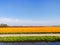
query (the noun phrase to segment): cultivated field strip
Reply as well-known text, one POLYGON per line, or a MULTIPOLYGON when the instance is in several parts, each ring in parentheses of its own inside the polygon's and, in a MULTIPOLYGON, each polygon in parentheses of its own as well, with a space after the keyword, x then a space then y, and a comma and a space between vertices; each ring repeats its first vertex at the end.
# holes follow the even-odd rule
POLYGON ((16 36, 60 36, 60 34, 0 34, 0 37, 5 37, 16 36))
POLYGON ((16 33, 21 32, 60 32, 60 27, 2 27, 4 28, 0 27, 0 33, 14 33, 18 32, 16 33))

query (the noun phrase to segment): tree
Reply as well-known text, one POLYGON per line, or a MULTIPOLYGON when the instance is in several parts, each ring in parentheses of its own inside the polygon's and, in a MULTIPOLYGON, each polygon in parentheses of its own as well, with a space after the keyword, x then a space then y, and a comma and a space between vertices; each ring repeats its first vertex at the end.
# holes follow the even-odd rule
POLYGON ((9 25, 6 24, 0 24, 1 27, 5 27, 9 25))

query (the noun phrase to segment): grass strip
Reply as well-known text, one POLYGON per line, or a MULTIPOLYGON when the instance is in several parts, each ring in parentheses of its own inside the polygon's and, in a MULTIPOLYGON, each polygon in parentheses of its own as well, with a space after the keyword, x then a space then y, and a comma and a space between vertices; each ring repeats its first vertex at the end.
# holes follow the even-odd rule
POLYGON ((60 36, 15 36, 13 37, 0 37, 0 42, 60 42, 60 36))

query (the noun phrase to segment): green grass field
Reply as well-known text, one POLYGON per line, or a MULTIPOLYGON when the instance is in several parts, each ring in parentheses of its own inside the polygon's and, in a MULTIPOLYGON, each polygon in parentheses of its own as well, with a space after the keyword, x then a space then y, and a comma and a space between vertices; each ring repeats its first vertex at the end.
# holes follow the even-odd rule
POLYGON ((14 37, 0 37, 0 42, 58 42, 56 41, 60 42, 60 36, 16 36, 14 37))

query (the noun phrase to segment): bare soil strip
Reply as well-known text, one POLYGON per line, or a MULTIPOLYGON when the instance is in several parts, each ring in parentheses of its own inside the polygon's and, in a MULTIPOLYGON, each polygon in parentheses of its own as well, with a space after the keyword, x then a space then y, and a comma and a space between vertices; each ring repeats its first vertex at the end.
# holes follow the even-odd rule
POLYGON ((0 37, 4 37, 15 36, 60 36, 60 34, 0 34, 0 37))

